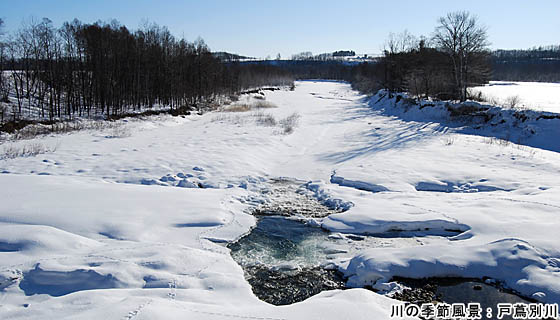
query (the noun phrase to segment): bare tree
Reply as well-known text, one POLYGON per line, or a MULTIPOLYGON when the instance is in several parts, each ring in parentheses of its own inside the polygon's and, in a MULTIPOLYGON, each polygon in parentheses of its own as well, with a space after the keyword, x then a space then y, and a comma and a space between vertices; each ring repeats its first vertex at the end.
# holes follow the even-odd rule
POLYGON ((398 34, 390 33, 388 38, 383 45, 384 58, 382 63, 384 70, 384 75, 383 86, 390 91, 398 91, 403 90, 403 78, 405 75, 406 66, 408 63, 405 56, 415 50, 417 46, 417 38, 406 30, 398 34))
POLYGON ((383 51, 392 54, 407 52, 414 50, 418 45, 418 39, 407 30, 402 31, 404 32, 398 34, 390 33, 383 47, 383 51))
MULTIPOLYGON (((5 48, 6 46, 2 40, 4 34, 3 27, 4 22, 0 17, 0 101, 8 102, 8 95, 7 82, 4 78, 4 74, 5 52, 5 48)), ((3 119, 3 107, 0 107, 0 111, 1 115, 0 124, 2 123, 3 119)))
POLYGON ((481 68, 475 64, 486 51, 489 44, 487 40, 487 29, 479 23, 478 18, 465 11, 451 12, 438 20, 439 24, 436 28, 433 36, 433 40, 436 46, 450 57, 455 84, 455 94, 461 101, 465 101, 467 97, 467 89, 471 76, 477 76, 477 72, 484 72, 484 68, 481 68))
POLYGON ((76 117, 104 115, 109 118, 117 117, 157 105, 169 107, 171 113, 176 115, 204 108, 224 96, 234 94, 244 89, 267 85, 284 85, 293 82, 292 72, 278 66, 251 64, 225 63, 215 57, 201 37, 193 42, 175 38, 167 28, 146 22, 138 31, 132 32, 116 21, 85 24, 75 20, 57 29, 49 19, 33 19, 23 24, 21 29, 13 33, 5 45, 0 46, 0 76, 3 69, 10 69, 3 74, 14 79, 0 78, 0 96, 0 100, 9 98, 8 93, 13 95, 15 101, 9 111, 0 104, 0 124, 6 120, 17 121, 27 117, 52 122, 76 117))
POLYGON ((312 52, 306 51, 307 52, 303 52, 296 54, 292 55, 292 60, 311 60, 313 56, 312 52))

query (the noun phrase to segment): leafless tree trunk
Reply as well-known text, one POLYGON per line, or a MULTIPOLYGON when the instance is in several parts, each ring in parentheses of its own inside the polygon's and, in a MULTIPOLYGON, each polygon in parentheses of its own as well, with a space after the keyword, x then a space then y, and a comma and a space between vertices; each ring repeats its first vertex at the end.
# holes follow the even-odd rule
POLYGON ((478 23, 478 18, 465 11, 451 12, 438 20, 439 24, 436 28, 433 38, 434 42, 439 49, 447 54, 450 58, 453 75, 455 82, 455 93, 460 100, 465 101, 467 97, 467 88, 469 84, 470 74, 474 69, 470 66, 473 55, 480 54, 486 51, 489 44, 487 40, 486 28, 478 23))

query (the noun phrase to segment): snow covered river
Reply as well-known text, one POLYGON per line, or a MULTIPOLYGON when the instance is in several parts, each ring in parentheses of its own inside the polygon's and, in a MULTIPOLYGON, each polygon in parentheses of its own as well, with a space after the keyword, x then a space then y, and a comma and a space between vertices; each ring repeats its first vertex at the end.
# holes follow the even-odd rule
MULTIPOLYGON (((532 146, 494 140, 502 127, 487 127, 465 133, 447 117, 445 108, 409 106, 391 99, 360 95, 346 83, 322 81, 298 81, 294 90, 277 90, 263 95, 275 108, 244 112, 215 112, 185 117, 160 116, 147 119, 124 119, 119 122, 129 134, 117 137, 107 130, 87 130, 2 143, 0 150, 19 150, 41 144, 47 152, 34 156, 0 160, 0 319, 202 319, 391 319, 391 307, 400 301, 362 288, 391 291, 395 277, 420 279, 450 277, 500 281, 503 286, 543 303, 560 303, 560 250, 558 246, 560 178, 559 133, 555 118, 533 121, 532 146), (296 113, 300 116, 290 135, 279 125, 296 113), (270 182, 277 176, 302 179, 283 183, 270 182), (258 290, 271 292, 269 301, 283 306, 264 302, 258 290), (295 289, 288 294, 272 290, 269 286, 295 289), (282 298, 291 295, 303 301, 298 303, 282 298), (264 123, 258 119, 277 119, 264 123)), ((512 124, 509 128, 513 137, 522 130, 512 124)), ((242 102, 252 103, 254 98, 243 96, 242 102)))

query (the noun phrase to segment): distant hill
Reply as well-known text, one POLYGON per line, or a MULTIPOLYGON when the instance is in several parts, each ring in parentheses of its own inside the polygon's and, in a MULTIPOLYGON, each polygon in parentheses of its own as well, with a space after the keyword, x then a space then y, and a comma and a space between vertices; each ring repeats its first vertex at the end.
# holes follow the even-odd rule
POLYGON ((214 57, 215 57, 223 61, 228 61, 226 62, 235 61, 241 61, 253 60, 257 59, 253 57, 248 57, 235 54, 226 52, 213 52, 214 57))
POLYGON ((369 62, 373 62, 377 61, 378 55, 374 54, 358 54, 352 50, 340 50, 329 53, 323 53, 314 55, 310 52, 303 52, 296 54, 292 55, 291 60, 304 61, 341 61, 352 64, 356 63, 369 62))

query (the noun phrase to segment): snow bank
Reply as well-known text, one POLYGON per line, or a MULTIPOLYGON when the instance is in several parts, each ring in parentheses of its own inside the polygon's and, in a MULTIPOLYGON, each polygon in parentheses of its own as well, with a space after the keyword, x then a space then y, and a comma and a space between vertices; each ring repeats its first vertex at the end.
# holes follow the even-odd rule
POLYGON ((368 191, 373 192, 377 192, 390 191, 386 187, 376 184, 370 182, 351 180, 338 176, 337 177, 335 172, 331 177, 330 182, 337 184, 341 186, 353 188, 360 190, 368 191))
POLYGON ((350 209, 354 204, 339 198, 335 198, 328 190, 325 183, 320 180, 318 181, 310 181, 303 186, 312 193, 311 194, 323 204, 328 207, 335 210, 346 211, 350 209))
POLYGON ((395 116, 408 121, 431 122, 435 121, 448 127, 459 127, 461 133, 492 137, 516 143, 553 151, 560 152, 560 144, 556 142, 560 137, 560 114, 540 111, 508 109, 492 105, 484 104, 473 101, 469 101, 462 103, 455 103, 444 101, 435 101, 415 100, 402 93, 396 94, 390 93, 381 89, 377 94, 372 97, 369 103, 375 109, 382 110, 384 114, 395 116))
POLYGON ((432 277, 461 277, 480 278, 487 277, 503 281, 505 286, 527 296, 543 302, 556 303, 560 300, 560 289, 557 284, 560 283, 560 270, 557 259, 553 259, 524 241, 515 239, 505 239, 487 244, 474 246, 466 246, 454 245, 446 246, 434 245, 418 247, 413 250, 405 249, 395 249, 391 250, 375 249, 366 251, 352 259, 344 272, 349 279, 348 285, 356 287, 370 285, 381 290, 385 288, 393 276, 397 276, 413 278, 432 277))

